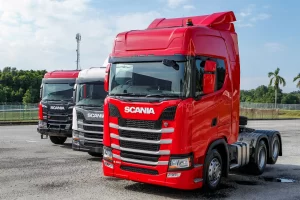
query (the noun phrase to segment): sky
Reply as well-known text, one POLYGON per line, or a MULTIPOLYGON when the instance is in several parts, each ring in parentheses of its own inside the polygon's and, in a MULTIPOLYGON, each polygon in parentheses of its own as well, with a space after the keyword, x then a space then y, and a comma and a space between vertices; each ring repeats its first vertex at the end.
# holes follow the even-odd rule
POLYGON ((80 33, 82 37, 81 42, 81 60, 80 65, 82 69, 103 65, 104 61, 112 49, 114 39, 118 32, 131 30, 144 29, 156 18, 169 18, 211 14, 215 12, 234 11, 237 19, 235 26, 238 34, 241 63, 241 89, 253 89, 260 85, 269 85, 268 72, 273 71, 278 67, 280 68, 280 75, 285 78, 287 85, 281 89, 285 92, 297 91, 296 84, 292 80, 300 71, 300 62, 297 62, 300 42, 300 28, 299 24, 300 18, 300 1, 264 0, 159 0, 63 0, 0 0, 0 69, 9 66, 19 69, 44 69, 49 71, 59 69, 76 69, 76 42, 75 37, 76 33, 80 33))

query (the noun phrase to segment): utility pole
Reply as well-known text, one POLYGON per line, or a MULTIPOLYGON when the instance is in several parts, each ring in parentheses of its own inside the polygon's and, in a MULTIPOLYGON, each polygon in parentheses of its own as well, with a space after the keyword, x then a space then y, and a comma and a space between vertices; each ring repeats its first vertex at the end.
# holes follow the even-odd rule
POLYGON ((77 47, 77 51, 76 49, 77 55, 77 59, 76 64, 77 62, 77 68, 75 69, 79 70, 80 68, 80 47, 81 35, 82 34, 78 33, 76 35, 77 47))

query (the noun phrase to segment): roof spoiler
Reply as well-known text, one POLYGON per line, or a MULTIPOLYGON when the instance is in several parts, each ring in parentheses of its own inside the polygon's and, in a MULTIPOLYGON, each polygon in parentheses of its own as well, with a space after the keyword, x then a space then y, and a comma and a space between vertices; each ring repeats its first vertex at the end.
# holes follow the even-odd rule
POLYGON ((192 20, 194 26, 203 26, 212 27, 221 25, 225 24, 229 24, 237 20, 236 19, 236 18, 233 11, 226 11, 228 12, 224 12, 214 13, 209 15, 197 16, 186 17, 180 18, 169 18, 171 19, 161 18, 155 19, 148 27, 147 29, 156 29, 160 28, 177 27, 181 27, 186 26, 186 23, 188 19, 192 20))

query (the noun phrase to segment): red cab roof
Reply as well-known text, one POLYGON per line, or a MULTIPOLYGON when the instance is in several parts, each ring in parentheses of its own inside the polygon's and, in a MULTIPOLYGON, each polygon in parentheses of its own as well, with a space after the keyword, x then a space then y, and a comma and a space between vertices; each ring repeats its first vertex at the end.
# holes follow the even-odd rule
POLYGON ((116 38, 114 47, 111 56, 114 57, 120 57, 150 55, 162 55, 183 54, 187 54, 189 46, 190 40, 193 34, 202 35, 209 35, 218 37, 222 37, 220 31, 229 31, 233 33, 235 32, 233 23, 236 19, 234 14, 231 10, 227 12, 221 12, 208 15, 166 19, 166 18, 155 19, 145 30, 135 30, 119 33, 116 38), (192 26, 187 25, 188 20, 192 21, 192 26))
POLYGON ((80 71, 81 70, 55 70, 57 71, 47 72, 44 76, 44 78, 77 78, 80 71))

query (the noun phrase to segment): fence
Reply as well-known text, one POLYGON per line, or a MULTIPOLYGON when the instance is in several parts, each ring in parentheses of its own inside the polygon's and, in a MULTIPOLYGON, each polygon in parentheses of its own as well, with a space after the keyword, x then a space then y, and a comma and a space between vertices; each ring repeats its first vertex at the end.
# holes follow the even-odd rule
MULTIPOLYGON (((255 103, 241 102, 240 107, 240 115, 246 116, 250 119, 267 119, 290 118, 300 118, 300 104, 277 104, 277 109, 274 109, 274 104, 264 103, 255 103)), ((32 104, 24 105, 20 103, 0 103, 0 121, 25 121, 38 120, 38 104, 32 104)))
POLYGON ((10 103, 12 104, 6 103, 0 103, 0 121, 23 121, 38 120, 38 104, 30 104, 26 105, 15 103, 10 103))
MULTIPOLYGON (((257 103, 245 102, 241 102, 240 104, 241 108, 245 108, 258 109, 275 109, 275 104, 273 103, 257 103)), ((300 110, 300 104, 277 104, 277 109, 282 110, 300 110)))

